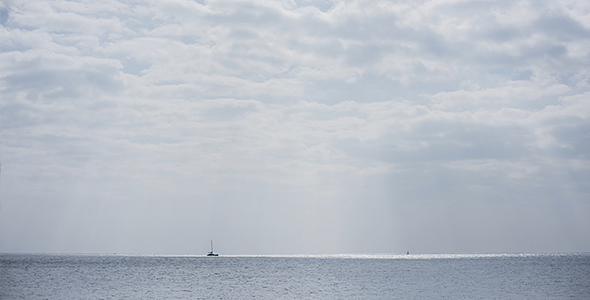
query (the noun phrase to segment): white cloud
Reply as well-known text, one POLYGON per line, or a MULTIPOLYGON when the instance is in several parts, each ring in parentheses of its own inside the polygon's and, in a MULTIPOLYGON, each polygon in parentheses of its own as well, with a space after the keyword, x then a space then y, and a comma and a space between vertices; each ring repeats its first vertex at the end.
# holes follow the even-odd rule
POLYGON ((0 75, 4 216, 0 221, 4 234, 1 251, 148 251, 191 252, 197 246, 192 242, 158 247, 159 240, 177 243, 196 226, 198 239, 226 239, 235 252, 397 252, 414 245, 424 252, 461 251, 588 251, 590 240, 588 229, 587 198, 590 98, 588 75, 589 6, 578 2, 424 1, 420 2, 344 1, 158 1, 137 3, 60 1, 62 2, 9 2, 8 19, 1 24, 0 75), (517 242, 522 235, 540 236, 540 231, 571 216, 570 221, 550 236, 529 245, 517 242), (491 242, 478 244, 475 235, 493 232, 498 225, 509 238, 504 241, 501 234, 487 234, 491 242), (105 220, 125 228, 111 237, 100 229, 105 220), (46 214, 38 223, 25 224, 19 217, 46 214), (566 207, 560 216, 551 216, 552 204, 566 207), (48 236, 37 245, 20 236, 48 236), (527 228, 514 234, 503 223, 527 228), (170 238, 157 225, 179 233, 170 238), (100 237, 96 242, 81 238, 90 233, 100 237), (131 236, 144 236, 135 243, 123 242, 131 236), (525 207, 537 207, 529 215, 525 207), (156 231, 152 237, 143 227, 156 231))

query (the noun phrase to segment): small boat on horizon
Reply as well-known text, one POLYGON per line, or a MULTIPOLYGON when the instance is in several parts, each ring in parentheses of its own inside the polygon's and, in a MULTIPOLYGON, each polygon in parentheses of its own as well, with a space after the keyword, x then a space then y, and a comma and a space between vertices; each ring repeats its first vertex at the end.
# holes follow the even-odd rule
POLYGON ((215 253, 214 254, 213 248, 213 244, 211 239, 211 251, 207 253, 207 256, 219 256, 219 254, 215 253))

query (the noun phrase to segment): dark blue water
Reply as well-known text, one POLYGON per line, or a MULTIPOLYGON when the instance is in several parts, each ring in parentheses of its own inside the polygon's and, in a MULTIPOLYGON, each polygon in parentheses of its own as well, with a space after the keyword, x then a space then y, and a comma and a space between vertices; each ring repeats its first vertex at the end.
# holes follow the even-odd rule
POLYGON ((1 254, 0 259, 0 299, 277 299, 590 299, 590 254, 512 255, 352 255, 328 256, 222 256, 218 257, 129 255, 39 255, 1 254))

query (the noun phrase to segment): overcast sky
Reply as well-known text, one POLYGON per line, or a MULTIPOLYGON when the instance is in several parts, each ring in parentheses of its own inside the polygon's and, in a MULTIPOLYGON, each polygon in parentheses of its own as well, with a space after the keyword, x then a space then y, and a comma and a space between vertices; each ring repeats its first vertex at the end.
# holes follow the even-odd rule
POLYGON ((466 1, 454 0, 412 1, 291 1, 190 1, 186 0, 118 1, 79 1, 3 0, 0 5, 0 64, 1 161, 0 252, 152 253, 205 254, 212 239, 221 254, 395 253, 590 252, 590 1, 466 1))

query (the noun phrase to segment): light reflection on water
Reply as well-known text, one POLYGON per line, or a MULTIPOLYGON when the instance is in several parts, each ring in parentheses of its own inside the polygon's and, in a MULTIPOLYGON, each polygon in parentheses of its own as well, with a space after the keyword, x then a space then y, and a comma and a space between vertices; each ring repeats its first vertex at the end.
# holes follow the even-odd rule
MULTIPOLYGON (((353 259, 448 259, 471 258, 495 258, 502 257, 506 258, 515 257, 529 257, 566 256, 577 255, 571 253, 559 253, 545 254, 523 253, 479 254, 464 253, 466 254, 395 254, 385 253, 381 254, 377 253, 378 254, 282 254, 260 255, 223 255, 229 257, 262 257, 291 258, 330 258, 353 259)), ((584 255, 584 253, 579 253, 578 255, 584 255)))

